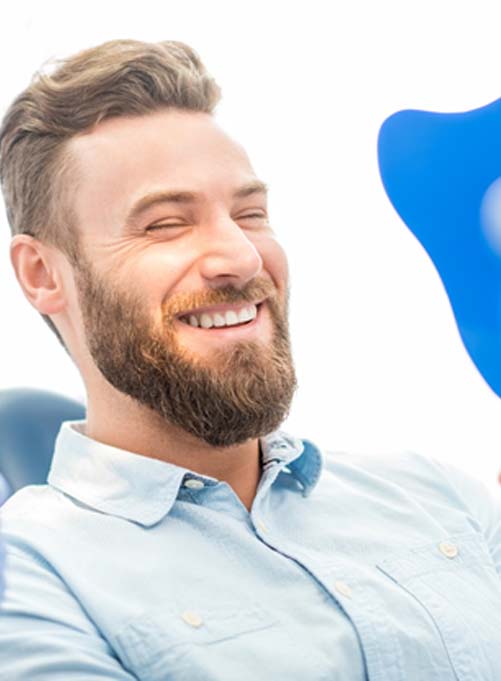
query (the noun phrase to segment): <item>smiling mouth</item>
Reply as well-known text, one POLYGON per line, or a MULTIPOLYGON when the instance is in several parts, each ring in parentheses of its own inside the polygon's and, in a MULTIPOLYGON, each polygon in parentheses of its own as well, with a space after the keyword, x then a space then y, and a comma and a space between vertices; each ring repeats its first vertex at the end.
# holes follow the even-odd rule
POLYGON ((211 329, 219 329, 235 327, 239 327, 251 324, 256 318, 262 302, 257 304, 247 303, 240 305, 224 305, 216 306, 203 310, 197 310, 178 316, 178 320, 194 328, 211 329))

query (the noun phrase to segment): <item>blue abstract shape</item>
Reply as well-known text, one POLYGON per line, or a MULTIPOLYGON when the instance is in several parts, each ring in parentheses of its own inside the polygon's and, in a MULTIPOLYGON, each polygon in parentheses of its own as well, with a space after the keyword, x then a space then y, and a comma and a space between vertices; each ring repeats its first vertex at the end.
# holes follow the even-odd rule
POLYGON ((387 194, 397 212, 428 253, 439 273, 450 301, 464 346, 486 382, 497 395, 501 393, 501 98, 486 106, 462 113, 439 113, 411 110, 397 112, 384 121, 379 133, 378 154, 380 174, 387 194))

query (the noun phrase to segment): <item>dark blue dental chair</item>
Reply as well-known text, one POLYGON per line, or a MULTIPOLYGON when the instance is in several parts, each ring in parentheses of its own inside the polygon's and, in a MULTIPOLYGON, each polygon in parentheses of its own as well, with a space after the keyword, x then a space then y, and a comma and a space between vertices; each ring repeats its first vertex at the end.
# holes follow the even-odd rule
POLYGON ((52 458, 55 440, 63 421, 84 419, 86 411, 85 406, 74 400, 46 390, 26 388, 0 390, 0 478, 4 478, 7 488, 3 494, 12 494, 22 487, 31 484, 45 484, 52 458))

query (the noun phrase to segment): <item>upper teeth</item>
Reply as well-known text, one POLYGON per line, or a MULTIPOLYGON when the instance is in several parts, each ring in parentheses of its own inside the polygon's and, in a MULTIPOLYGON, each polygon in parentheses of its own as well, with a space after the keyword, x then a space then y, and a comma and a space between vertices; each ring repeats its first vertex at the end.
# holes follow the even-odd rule
POLYGON ((195 327, 201 327, 207 329, 213 327, 220 327, 237 325, 252 320, 256 317, 257 311, 256 305, 250 305, 243 308, 239 311, 229 310, 225 312, 219 312, 211 313, 205 312, 197 314, 193 313, 188 316, 181 317, 181 320, 186 322, 195 327))

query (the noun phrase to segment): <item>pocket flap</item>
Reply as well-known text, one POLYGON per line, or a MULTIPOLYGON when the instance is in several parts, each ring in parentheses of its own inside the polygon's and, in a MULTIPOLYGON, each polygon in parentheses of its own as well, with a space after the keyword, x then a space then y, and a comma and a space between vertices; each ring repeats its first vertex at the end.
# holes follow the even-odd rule
POLYGON ((228 603, 197 606, 196 602, 190 603, 182 606, 166 605, 150 613, 145 613, 128 622, 120 631, 115 639, 128 668, 146 667, 161 656, 167 662, 168 658, 181 656, 194 646, 198 647, 225 641, 243 634, 261 630, 276 624, 279 620, 258 604, 250 604, 228 603))
POLYGON ((398 582, 404 584, 410 580, 432 573, 437 573, 441 571, 461 571, 465 568, 478 566, 495 568, 484 539, 475 533, 470 532, 461 534, 439 537, 436 541, 427 543, 416 547, 392 551, 388 557, 377 562, 377 567, 386 574, 398 582), (450 550, 454 547, 456 551, 450 550))

